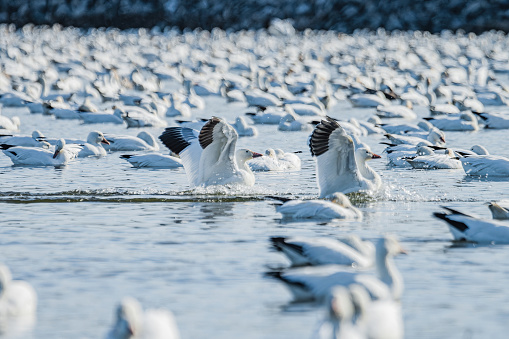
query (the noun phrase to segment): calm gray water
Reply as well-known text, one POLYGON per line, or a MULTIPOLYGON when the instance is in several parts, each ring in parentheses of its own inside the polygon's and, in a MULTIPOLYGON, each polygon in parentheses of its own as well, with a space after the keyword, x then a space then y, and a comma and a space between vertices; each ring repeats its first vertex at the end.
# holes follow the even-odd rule
MULTIPOLYGON (((410 254, 395 259, 405 281, 403 303, 406 338, 505 338, 508 330, 509 294, 505 293, 509 280, 506 246, 454 247, 446 225, 430 215, 444 205, 486 217, 490 214, 483 202, 507 197, 509 182, 466 177, 462 170, 421 171, 386 167, 386 158, 370 162, 384 180, 384 190, 372 200, 357 203, 365 215, 364 221, 300 222, 283 224, 271 203, 261 198, 271 193, 314 198, 318 193, 314 176, 314 160, 310 157, 306 143, 309 132, 277 132, 277 126, 258 126, 260 134, 254 138, 241 138, 238 144, 262 153, 267 147, 279 147, 287 151, 302 150, 302 171, 282 173, 258 173, 255 187, 239 191, 189 191, 184 170, 134 169, 115 152, 101 159, 78 159, 62 169, 12 167, 9 159, 0 153, 0 224, 0 260, 10 267, 15 278, 28 280, 35 288, 40 298, 35 329, 22 338, 103 338, 112 323, 114 307, 123 296, 135 296, 148 308, 161 307, 174 311, 183 338, 292 338, 309 338, 324 313, 320 306, 291 304, 291 294, 279 283, 263 277, 265 270, 288 265, 283 256, 269 249, 269 236, 325 236, 342 237, 352 233, 373 240, 387 233, 396 234, 410 254)), ((82 125, 77 121, 55 120, 20 109, 3 111, 6 116, 19 115, 22 121, 22 133, 30 134, 36 127, 49 137, 86 137, 91 130, 136 135, 140 130, 111 125, 82 125)), ((447 132, 448 145, 466 148, 478 143, 485 145, 492 154, 509 156, 506 131, 482 131, 473 133, 447 132)), ((195 113, 197 117, 223 116, 231 120, 248 109, 242 104, 226 104, 222 99, 208 97, 206 111, 195 113)), ((374 110, 351 108, 348 103, 341 103, 329 112, 334 117, 368 117, 374 110)), ((382 136, 364 137, 377 154, 383 151, 382 136)), ((148 129, 157 137, 163 129, 148 129)), ((417 112, 427 116, 427 111, 422 109, 417 112)))

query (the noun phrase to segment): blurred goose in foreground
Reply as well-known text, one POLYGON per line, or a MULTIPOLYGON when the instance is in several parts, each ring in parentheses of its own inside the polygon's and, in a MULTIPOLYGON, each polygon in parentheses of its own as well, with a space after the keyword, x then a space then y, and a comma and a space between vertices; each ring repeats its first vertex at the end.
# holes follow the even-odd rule
POLYGON ((375 248, 371 242, 367 241, 362 241, 359 237, 351 235, 347 241, 351 244, 332 238, 323 237, 317 238, 291 237, 274 237, 270 238, 273 247, 277 250, 285 254, 291 262, 293 266, 305 266, 309 265, 313 266, 333 264, 350 266, 358 268, 365 268, 370 267, 374 264, 375 252, 375 248))
POLYGON ((400 253, 406 253, 401 247, 398 241, 392 236, 387 236, 378 241, 376 245, 376 265, 378 278, 372 275, 364 273, 345 270, 345 266, 335 265, 328 265, 307 267, 290 269, 282 272, 280 271, 268 272, 267 276, 275 278, 285 283, 292 293, 296 301, 325 300, 330 294, 333 287, 338 285, 345 286, 349 286, 353 284, 359 284, 365 287, 373 299, 392 299, 399 300, 403 290, 403 280, 393 261, 393 257, 400 253))
POLYGON ((35 291, 31 285, 24 281, 16 280, 12 280, 12 276, 8 267, 0 263, 0 317, 11 316, 23 316, 32 315, 36 312, 37 302, 37 296, 35 291))
POLYGON ((380 188, 382 183, 380 176, 366 164, 366 161, 382 157, 365 148, 355 149, 354 141, 334 119, 327 117, 327 120, 322 120, 315 128, 309 140, 309 145, 312 155, 316 157, 316 163, 317 179, 320 192, 320 197, 325 197, 336 192, 348 193, 360 191, 374 192, 380 188))
POLYGON ((53 166, 58 167, 66 165, 71 160, 77 157, 78 154, 82 147, 78 145, 66 145, 65 139, 59 139, 56 145, 54 152, 41 148, 15 146, 4 144, 0 144, 0 147, 6 155, 10 158, 14 165, 23 166, 53 166))
POLYGON ((435 212, 434 216, 447 222, 450 230, 455 240, 466 241, 489 244, 509 244, 509 226, 505 223, 499 221, 489 220, 484 220, 471 216, 450 208, 441 206, 449 213, 441 213, 435 212))
POLYGON ((236 184, 253 186, 255 182, 255 176, 245 161, 263 155, 246 149, 235 150, 238 135, 234 128, 223 119, 213 117, 205 124, 199 132, 190 128, 176 127, 169 127, 159 137, 163 144, 173 152, 179 155, 191 186, 202 186, 236 184))
POLYGON ((350 200, 342 193, 337 192, 330 195, 327 200, 294 200, 286 198, 274 196, 269 196, 269 198, 278 200, 284 203, 276 207, 276 211, 282 214, 283 218, 288 219, 362 219, 362 212, 361 212, 351 204, 350 200))
POLYGON ((106 336, 106 339, 179 339, 180 335, 173 314, 169 311, 162 309, 150 309, 144 310, 136 299, 127 297, 123 299, 116 309, 115 316, 115 322, 113 326, 106 336))

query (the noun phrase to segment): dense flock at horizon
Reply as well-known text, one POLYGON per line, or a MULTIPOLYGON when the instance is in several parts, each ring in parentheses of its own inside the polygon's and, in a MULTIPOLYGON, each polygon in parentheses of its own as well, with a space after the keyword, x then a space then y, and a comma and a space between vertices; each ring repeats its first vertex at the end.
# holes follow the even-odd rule
MULTIPOLYGON (((86 29, 27 25, 17 30, 13 25, 0 25, 0 147, 15 167, 79 166, 80 158, 119 156, 138 168, 184 168, 190 188, 255 186, 258 171, 300 171, 300 155, 276 145, 264 151, 235 147, 239 137, 265 137, 256 129, 259 124, 273 124, 282 138, 292 138, 292 132, 309 131, 308 145, 301 146, 316 159, 317 199, 302 200, 280 195, 267 197, 283 218, 316 221, 339 219, 363 220, 364 215, 348 197, 373 196, 383 189, 384 179, 369 165, 369 161, 386 161, 391 168, 404 167, 420 170, 456 170, 473 177, 509 177, 509 158, 490 153, 488 145, 449 145, 447 132, 475 133, 481 129, 509 129, 509 86, 498 78, 509 73, 509 38, 504 32, 466 33, 389 32, 360 30, 351 35, 330 31, 297 31, 286 21, 275 21, 267 30, 228 32, 218 29, 181 31, 169 29, 86 29), (231 123, 221 116, 196 116, 195 111, 207 109, 205 97, 222 97, 225 105, 242 104, 246 112, 231 123), (55 130, 25 131, 22 126, 35 113, 54 120, 55 130), (334 107, 342 103, 373 110, 370 119, 345 118, 334 107), (71 138, 59 134, 59 120, 75 120, 80 129, 93 132, 71 138), (387 147, 383 154, 375 154, 362 138, 376 134, 387 147), (107 133, 113 124, 141 130, 137 137, 107 133), (143 130, 148 127, 161 128, 158 136, 143 130), (430 112, 423 119, 416 110, 430 112)), ((318 326, 314 338, 344 338, 397 339, 405 337, 400 299, 404 291, 403 279, 392 258, 405 252, 394 233, 386 235, 373 244, 352 234, 347 239, 287 237, 270 237, 270 246, 288 257, 291 267, 265 273, 288 287, 297 301, 316 301, 327 310, 323 324, 318 326)), ((178 325, 169 310, 143 308, 136 299, 127 297, 115 308, 115 319, 105 337, 111 339, 144 338, 179 338, 178 325)), ((495 200, 488 205, 495 220, 479 219, 448 207, 434 215, 447 223, 455 240, 491 244, 509 244, 509 203, 495 200)), ((34 317, 37 311, 37 295, 28 282, 16 281, 16 267, 0 266, 0 315, 8 323, 22 317, 34 317)))

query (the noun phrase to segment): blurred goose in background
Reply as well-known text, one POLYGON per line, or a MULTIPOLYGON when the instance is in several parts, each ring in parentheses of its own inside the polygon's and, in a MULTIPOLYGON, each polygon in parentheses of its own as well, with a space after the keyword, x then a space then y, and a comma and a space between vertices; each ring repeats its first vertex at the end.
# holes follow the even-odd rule
POLYGON ((481 123, 485 125, 485 128, 492 129, 509 129, 509 115, 507 112, 503 113, 502 112, 498 113, 494 112, 479 113, 475 112, 476 115, 481 118, 481 123))
POLYGON ((45 139, 45 137, 39 130, 33 131, 31 136, 9 135, 0 135, 0 143, 16 146, 35 147, 49 148, 50 144, 45 139))
POLYGON ((133 167, 138 168, 178 168, 183 166, 181 161, 179 158, 169 155, 159 154, 155 154, 133 155, 121 155, 120 158, 124 159, 130 163, 133 167))
POLYGON ((239 137, 246 136, 254 136, 258 135, 258 130, 253 126, 249 126, 245 120, 242 116, 240 116, 236 118, 235 122, 232 126, 237 132, 239 136, 239 137))
POLYGON ((19 127, 21 126, 21 122, 19 117, 15 116, 11 118, 1 115, 0 116, 0 130, 6 130, 6 132, 10 132, 19 131, 19 127))
POLYGON ((143 131, 134 136, 124 135, 105 134, 105 138, 108 140, 109 144, 101 145, 108 151, 155 151, 159 150, 159 146, 155 138, 149 132, 143 131))
POLYGON ((479 128, 478 121, 476 117, 473 113, 469 112, 463 112, 457 117, 447 117, 423 118, 439 129, 443 131, 477 131, 479 128))
POLYGON ((457 157, 452 149, 446 149, 444 154, 439 154, 435 153, 432 149, 426 146, 419 146, 417 149, 417 156, 410 158, 405 159, 413 168, 418 169, 425 169, 429 170, 440 169, 463 169, 462 164, 458 157, 457 157))
POLYGON ((413 107, 410 101, 406 101, 406 105, 398 105, 380 106, 382 105, 376 107, 377 110, 376 115, 381 118, 401 118, 405 119, 412 120, 416 119, 417 117, 416 113, 412 109, 413 107))

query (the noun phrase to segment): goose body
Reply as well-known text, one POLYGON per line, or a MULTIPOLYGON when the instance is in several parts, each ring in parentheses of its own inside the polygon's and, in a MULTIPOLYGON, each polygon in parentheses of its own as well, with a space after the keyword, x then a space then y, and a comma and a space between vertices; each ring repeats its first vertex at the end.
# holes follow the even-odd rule
POLYGON ((448 149, 444 154, 435 154, 435 153, 423 155, 419 155, 411 159, 406 160, 413 168, 418 169, 463 169, 461 161, 457 158, 452 150, 448 149))
POLYGON ((35 314, 37 306, 37 295, 34 289, 28 282, 17 280, 12 280, 11 272, 7 266, 0 264, 0 317, 16 317, 29 316, 35 314))
POLYGON ((509 114, 505 113, 499 113, 491 112, 489 113, 476 113, 482 120, 482 122, 485 126, 485 128, 494 129, 509 129, 509 114))
POLYGON ((140 168, 174 168, 183 167, 182 163, 180 159, 169 155, 157 154, 146 154, 144 155, 121 155, 120 158, 124 159, 130 163, 133 167, 140 168))
POLYGON ((102 132, 96 131, 92 131, 94 132, 90 132, 87 138, 87 142, 85 144, 81 145, 82 149, 78 152, 78 157, 85 157, 96 156, 94 157, 104 156, 107 154, 106 151, 102 145, 103 144, 110 145, 109 141, 105 138, 102 132))
POLYGON ((108 151, 155 151, 159 150, 159 146, 156 141, 154 137, 148 132, 142 131, 136 136, 122 135, 118 135, 108 134, 105 136, 109 143, 102 146, 108 151))
POLYGON ((360 191, 375 191, 379 189, 382 183, 380 176, 367 165, 365 161, 371 159, 381 157, 364 148, 356 149, 352 138, 346 134, 342 127, 334 120, 328 117, 315 127, 310 139, 309 144, 312 155, 316 157, 317 180, 320 192, 320 197, 325 197, 336 192, 348 193, 360 191))
POLYGON ((461 163, 464 170, 467 175, 476 176, 509 176, 509 158, 504 157, 500 156, 488 155, 471 155, 460 158, 461 163))
POLYGON ((118 108, 112 113, 103 113, 81 112, 79 113, 79 117, 81 121, 85 124, 101 124, 105 123, 120 124, 124 124, 124 120, 122 117, 123 112, 118 108))
POLYGON ((191 186, 199 186, 220 185, 237 184, 249 186, 253 186, 255 182, 254 174, 246 163, 249 159, 263 155, 244 149, 235 150, 238 135, 234 128, 222 119, 215 117, 207 122, 199 132, 190 128, 174 127, 167 128, 159 138, 172 152, 179 154, 191 186))
POLYGON ((459 115, 459 117, 447 117, 437 118, 424 118, 434 126, 439 129, 445 131, 477 131, 479 128, 477 119, 473 113, 466 112, 459 115))

